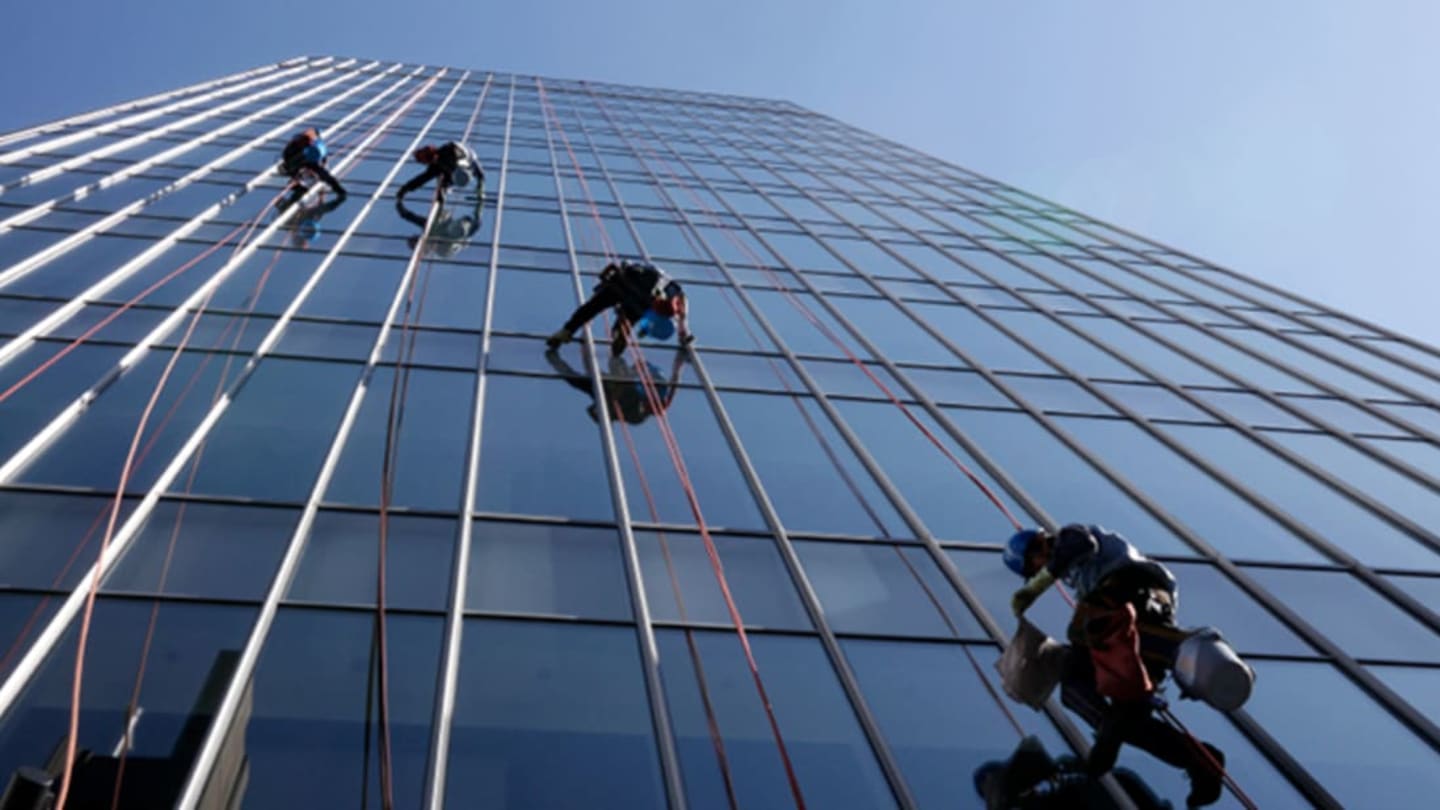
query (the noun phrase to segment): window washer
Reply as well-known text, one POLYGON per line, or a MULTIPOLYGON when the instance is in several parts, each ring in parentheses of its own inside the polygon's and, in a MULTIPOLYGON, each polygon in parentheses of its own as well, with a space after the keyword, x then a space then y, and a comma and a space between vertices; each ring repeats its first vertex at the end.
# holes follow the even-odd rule
POLYGON ((619 356, 627 345, 627 333, 632 331, 639 337, 655 337, 663 341, 678 331, 680 346, 688 346, 694 339, 688 328, 686 297, 680 285, 651 263, 626 260, 605 266, 591 297, 577 308, 564 325, 547 339, 547 346, 553 349, 571 340, 574 333, 607 308, 615 307, 617 316, 611 331, 611 356, 619 356))
POLYGON ((438 147, 431 145, 423 146, 414 153, 414 158, 426 167, 421 173, 405 183, 397 192, 397 205, 403 209, 402 202, 405 196, 432 180, 438 179, 440 191, 445 194, 452 188, 475 189, 477 199, 483 197, 484 175, 477 156, 468 146, 452 141, 438 147))
POLYGON ((276 205, 282 211, 302 198, 309 189, 308 178, 313 176, 328 185, 337 195, 337 204, 346 197, 346 191, 336 178, 326 169, 328 158, 328 149, 317 127, 310 127, 291 138, 283 150, 280 173, 291 179, 293 186, 291 195, 276 205))
MULTIPOLYGON (((602 391, 610 407, 610 419, 621 419, 630 424, 641 424, 655 414, 637 369, 618 356, 611 356, 607 373, 602 378, 602 391)), ((653 381, 661 411, 668 410, 678 392, 685 355, 684 351, 677 351, 668 381, 657 366, 649 363, 648 370, 653 381)), ((556 349, 548 349, 545 356, 552 367, 573 387, 593 397, 593 389, 589 376, 573 369, 559 354, 556 349)), ((599 409, 593 401, 588 410, 591 418, 598 421, 599 409)))
POLYGON ((1005 565, 1028 580, 1012 597, 1012 608, 1019 617, 1058 579, 1067 583, 1078 602, 1067 632, 1071 646, 1060 678, 1062 702, 1097 731, 1085 770, 1095 778, 1113 768, 1122 743, 1133 744, 1172 766, 1185 770, 1192 783, 1186 806, 1203 807, 1219 799, 1224 759, 1222 751, 1204 742, 1209 758, 1185 734, 1154 716, 1156 687, 1175 664, 1177 652, 1190 635, 1174 624, 1178 595, 1175 578, 1165 566, 1144 556, 1121 536, 1096 525, 1067 525, 1055 536, 1042 529, 1021 530, 1011 537, 1004 552, 1005 565))

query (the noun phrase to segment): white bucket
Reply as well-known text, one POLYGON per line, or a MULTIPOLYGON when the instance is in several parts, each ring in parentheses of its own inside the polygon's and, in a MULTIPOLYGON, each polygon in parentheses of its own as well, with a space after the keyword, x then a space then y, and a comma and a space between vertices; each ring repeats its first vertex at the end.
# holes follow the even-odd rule
POLYGON ((1222 711, 1232 711, 1241 707, 1248 699, 1251 693, 1255 677, 1254 671, 1242 661, 1233 649, 1214 628, 1206 627, 1195 631, 1178 646, 1174 668, 1175 679, 1185 696, 1199 699, 1222 711))

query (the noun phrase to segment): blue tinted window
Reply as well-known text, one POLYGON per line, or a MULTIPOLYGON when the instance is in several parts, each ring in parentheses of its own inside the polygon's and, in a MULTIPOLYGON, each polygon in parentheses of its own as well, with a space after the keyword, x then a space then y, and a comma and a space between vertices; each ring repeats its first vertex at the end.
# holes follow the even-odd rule
POLYGON ((564 807, 583 797, 586 807, 625 810, 665 806, 658 759, 634 630, 627 628, 471 619, 465 625, 448 770, 447 804, 453 806, 477 802, 496 808, 564 807))
MULTIPOLYGON (((762 678, 807 806, 884 808, 896 804, 820 644, 812 638, 758 635, 750 637, 762 678)), ((725 751, 739 807, 779 807, 793 804, 780 755, 735 635, 729 633, 696 632, 694 640, 725 751)), ((665 629, 657 634, 664 668, 665 687, 687 787, 687 799, 693 807, 725 808, 715 749, 708 730, 695 668, 682 631, 665 629)))
MULTIPOLYGON (((1209 564, 1166 561, 1166 565, 1178 580, 1180 598, 1177 613, 1178 623, 1184 627, 1212 626, 1220 630, 1227 640, 1241 653, 1263 653, 1297 655, 1315 655, 1313 649, 1215 567, 1209 564)), ((1307 612, 1277 593, 1281 601, 1304 616, 1307 612)))
POLYGON ((197 493, 302 501, 308 497, 359 373, 360 366, 336 363, 295 361, 271 358, 263 361, 211 432, 192 489, 197 493))
MULTIPOLYGON (((6 539, 0 546, 0 585, 27 588, 73 587, 95 561, 113 498, 4 491, 0 491, 0 536, 6 539)), ((122 519, 135 504, 127 501, 122 507, 122 519)))
POLYGON ((616 529, 476 520, 471 543, 466 609, 482 611, 539 613, 609 619, 629 619, 631 611, 619 538, 616 529))
POLYGON ((932 636, 952 636, 957 632, 966 637, 984 637, 981 629, 928 554, 916 548, 865 544, 804 542, 795 544, 807 576, 819 596, 829 624, 837 632, 932 636))
MULTIPOLYGON (((124 348, 83 344, 35 378, 16 390, 0 404, 0 456, 7 458, 18 450, 75 398, 98 380, 126 352, 124 348)), ((0 390, 9 390, 64 348, 63 344, 43 342, 32 345, 0 368, 0 390)))
POLYGON ((1079 327, 1087 333, 1144 365, 1151 371, 1184 385, 1214 385, 1221 386, 1229 384, 1225 379, 1165 346, 1128 324, 1116 319, 1075 316, 1064 316, 1065 320, 1079 327))
POLYGON ((1371 666, 1367 668, 1433 723, 1440 722, 1440 669, 1432 668, 1389 666, 1371 666))
POLYGON ((581 518, 610 519, 613 504, 597 429, 578 394, 562 381, 504 376, 490 377, 487 386, 475 506, 479 511, 557 515, 581 518))
POLYGON ((1416 599, 1433 611, 1440 612, 1440 577, 1429 577, 1394 575, 1390 575, 1386 577, 1409 593, 1416 599))
MULTIPOLYGON (((575 301, 574 282, 571 275, 506 269, 500 272, 497 282, 492 328, 497 330, 549 334, 562 325, 572 312, 575 301)), ((604 320, 596 319, 592 335, 603 337, 604 320)), ((482 298, 474 301, 477 309, 483 306, 482 298)))
POLYGON ((1233 429, 1175 425, 1165 428, 1202 455, 1239 478, 1248 486, 1274 502, 1302 522, 1365 562, 1373 565, 1432 568, 1440 558, 1407 535, 1233 429))
MULTIPOLYGON (((670 532, 636 532, 636 538, 648 601, 654 620, 686 622, 732 624, 716 572, 700 535, 670 532)), ((712 537, 732 597, 747 627, 809 628, 810 622, 773 540, 721 535, 712 537)))
POLYGON ((1325 562, 1325 558, 1310 548, 1272 519, 1129 421, 1055 417, 1059 424, 1095 451, 1102 452, 1107 462, 1206 541, 1227 556, 1244 559, 1265 559, 1302 562, 1325 562))
MULTIPOLYGON (((845 401, 836 403, 838 409, 891 480, 936 535, 946 539, 995 540, 1007 536, 1013 529, 1001 513, 957 467, 949 460, 892 404, 870 403, 845 401)), ((984 480, 995 494, 1008 504, 1006 495, 963 450, 955 446, 924 412, 912 408, 912 413, 951 451, 984 480)), ((1012 513, 1023 521, 1026 515, 1017 505, 1009 504, 1012 513)))
MULTIPOLYGON (((141 759, 173 760, 179 773, 185 774, 195 754, 190 735, 208 730, 218 701, 213 689, 233 672, 239 649, 243 645, 255 612, 248 608, 163 603, 157 613, 139 700, 142 711, 135 722, 128 760, 132 767, 121 784, 128 802, 153 802, 170 807, 182 784, 144 779, 141 759)), ((130 704, 151 615, 151 602, 102 599, 97 602, 86 651, 87 673, 80 708, 78 747, 109 758, 125 735, 130 704)), ((9 772, 24 764, 43 768, 65 737, 70 710, 76 627, 72 625, 0 727, 0 761, 9 772)), ((107 797, 114 783, 110 778, 104 783, 107 797)))
POLYGON ((888 501, 816 404, 807 398, 778 397, 761 395, 725 394, 725 407, 775 508, 787 528, 798 531, 815 531, 867 535, 910 534, 888 501))
POLYGON ((871 340, 888 359, 897 362, 909 362, 946 364, 959 362, 956 356, 925 331, 912 319, 887 300, 837 297, 832 301, 843 315, 871 340))
POLYGON ((328 501, 370 505, 378 504, 384 468, 387 427, 393 410, 398 424, 393 436, 390 471, 393 476, 391 500, 392 505, 451 510, 459 508, 471 424, 475 382, 472 374, 413 369, 402 373, 397 387, 394 367, 382 367, 375 371, 325 496, 328 501))
MULTIPOLYGON (((292 608, 281 610, 274 621, 255 675, 248 711, 237 718, 244 727, 233 733, 243 740, 249 771, 243 808, 358 806, 362 796, 379 797, 379 724, 376 718, 376 621, 371 613, 345 613, 292 608)), ((428 754, 442 629, 440 618, 392 615, 387 620, 391 754, 397 805, 419 802, 428 754)))
POLYGON ((1143 542, 1149 553, 1191 555, 1193 551, 1119 488, 1026 414, 974 410, 946 409, 947 416, 977 441, 1059 523, 1099 523, 1143 542))
MULTIPOLYGON (((373 604, 375 600, 380 523, 378 514, 321 511, 316 518, 299 567, 286 595, 290 600, 352 604, 373 604)), ((450 569, 457 529, 454 519, 389 514, 387 518, 387 606, 439 610, 445 609, 450 588, 450 569)))
POLYGON ((1251 568, 1247 572, 1263 586, 1289 605, 1353 657, 1440 662, 1440 636, 1405 613, 1348 573, 1327 571, 1251 568))
POLYGON ((1329 664, 1276 661, 1252 662, 1258 673, 1256 690, 1246 709, 1345 807, 1401 807, 1425 805, 1440 789, 1440 755, 1412 734, 1329 664))
MULTIPOLYGON (((1273 432, 1267 434, 1272 440, 1293 451, 1400 514, 1422 525, 1434 527, 1440 520, 1440 495, 1426 486, 1402 474, 1331 436, 1308 433, 1273 432)), ((1440 558, 1433 558, 1427 567, 1440 567, 1440 558)))
POLYGON ((298 510, 165 500, 157 505, 114 571, 104 581, 107 590, 258 600, 265 594, 300 515, 298 510))
MULTIPOLYGON (((844 640, 844 650, 889 747, 896 754, 906 781, 921 807, 983 807, 973 787, 973 771, 986 762, 1008 758, 1020 739, 990 694, 1001 695, 998 679, 989 665, 994 656, 979 648, 977 659, 995 692, 988 692, 960 646, 882 641, 844 640)), ((1026 733, 1039 735, 1053 757, 1070 751, 1048 720, 1027 709, 1018 713, 1026 733)))
POLYGON ((1022 338, 1031 342, 1058 362, 1068 367, 1071 372, 1081 376, 1126 379, 1140 379, 1141 375, 1107 353, 1061 325, 1038 313, 997 310, 991 313, 996 320, 1022 338))
POLYGON ((999 369, 1053 373, 1053 369, 1029 351, 970 311, 961 307, 922 303, 911 304, 912 309, 958 346, 962 348, 982 366, 999 369))

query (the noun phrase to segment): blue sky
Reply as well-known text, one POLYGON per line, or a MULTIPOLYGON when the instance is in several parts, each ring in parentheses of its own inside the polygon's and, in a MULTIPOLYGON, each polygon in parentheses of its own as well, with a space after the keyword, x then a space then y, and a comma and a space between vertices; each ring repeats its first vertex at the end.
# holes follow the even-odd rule
POLYGON ((10 5, 0 64, 0 131, 304 53, 366 56, 788 99, 1418 337, 1439 344, 1438 294, 1440 146, 1440 4, 1423 0, 1279 0, 1190 4, 1129 0, 1081 3, 1070 0, 735 0, 707 3, 666 0, 530 0, 506 3, 447 0, 209 3, 177 0, 50 0, 10 5))

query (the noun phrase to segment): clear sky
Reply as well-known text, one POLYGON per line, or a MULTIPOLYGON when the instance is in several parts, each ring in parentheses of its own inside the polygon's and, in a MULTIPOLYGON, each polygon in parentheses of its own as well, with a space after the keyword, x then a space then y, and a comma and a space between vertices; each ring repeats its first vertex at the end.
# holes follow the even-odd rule
POLYGON ((1436 318, 1440 163, 1440 3, 1428 0, 1283 0, 1182 3, 1151 0, 732 0, 702 3, 691 0, 438 0, 303 2, 296 0, 45 0, 7 5, 0 61, 0 131, 301 54, 353 55, 788 99, 1436 344, 1440 342, 1440 318, 1436 318))

